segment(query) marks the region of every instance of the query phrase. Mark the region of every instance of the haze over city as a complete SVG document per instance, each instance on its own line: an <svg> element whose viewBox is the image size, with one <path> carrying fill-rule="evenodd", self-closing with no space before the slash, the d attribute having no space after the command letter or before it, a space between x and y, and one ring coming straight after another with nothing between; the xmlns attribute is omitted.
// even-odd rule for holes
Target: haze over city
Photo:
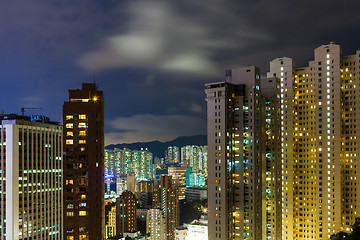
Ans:
<svg viewBox="0 0 360 240"><path fill-rule="evenodd" d="M342 46L344 55L352 54L359 46L360 38L358 31L360 2L353 0L344 2L336 1L201 1L75 1L15 1L2 1L0 12L0 49L1 53L0 68L2 78L0 91L1 111L20 113L20 107L37 107L42 109L27 110L27 114L44 114L56 121L61 121L63 103L67 97L67 90L79 87L82 82L96 82L105 94L105 144L142 141L157 139L163 141L170 140L182 135L206 134L206 108L204 83L224 80L225 69L253 65L261 67L263 73L267 72L269 61L277 57L287 56L296 59L297 68L306 65L312 58L313 48L334 41Z"/></svg>

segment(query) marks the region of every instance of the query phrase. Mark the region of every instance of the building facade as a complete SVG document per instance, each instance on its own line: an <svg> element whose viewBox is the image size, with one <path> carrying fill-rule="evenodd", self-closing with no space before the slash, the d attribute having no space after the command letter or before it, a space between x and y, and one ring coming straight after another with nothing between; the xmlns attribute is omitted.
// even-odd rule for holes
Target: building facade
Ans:
<svg viewBox="0 0 360 240"><path fill-rule="evenodd" d="M0 126L0 188L0 214L1 218L0 229L0 239L4 240L31 239L52 239L63 240L63 230L62 204L63 198L62 191L62 127L58 123L50 122L47 118L39 117L33 118L13 115L3 116L0 116L1 125Z"/></svg>
<svg viewBox="0 0 360 240"><path fill-rule="evenodd" d="M147 238L150 240L166 240L165 225L165 219L162 213L161 209L155 208L147 210L146 227L146 231L150 236Z"/></svg>
<svg viewBox="0 0 360 240"><path fill-rule="evenodd" d="M275 76L280 78L282 87L281 122L284 131L282 135L283 173L282 192L283 204L289 207L283 209L283 224L282 229L283 239L329 239L331 235L340 231L351 231L351 225L359 215L360 202L355 199L359 194L359 171L356 171L359 153L358 146L359 134L356 130L360 126L356 118L359 114L359 84L360 50L353 55L347 56L342 56L341 47L334 43L317 47L314 52L314 60L310 61L307 67L295 68L294 60L290 58L278 58L270 62L270 71L267 76Z"/></svg>
<svg viewBox="0 0 360 240"><path fill-rule="evenodd" d="M96 84L88 83L83 83L81 90L69 90L69 101L64 102L63 108L64 162L63 160L64 178L64 239L70 240L95 239L103 239L105 235L104 186L104 103L103 92L98 90Z"/></svg>
<svg viewBox="0 0 360 240"><path fill-rule="evenodd" d="M225 82L214 83L206 85L208 121L208 174L209 239L265 239L266 232L265 197L265 180L266 166L264 157L265 153L265 120L262 116L262 99L260 89L260 70L255 67L227 70Z"/></svg>

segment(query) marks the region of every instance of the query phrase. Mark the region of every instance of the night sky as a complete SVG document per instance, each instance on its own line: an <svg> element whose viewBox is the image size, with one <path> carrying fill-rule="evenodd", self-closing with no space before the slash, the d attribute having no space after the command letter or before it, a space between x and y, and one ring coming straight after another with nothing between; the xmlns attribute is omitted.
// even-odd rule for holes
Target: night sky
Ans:
<svg viewBox="0 0 360 240"><path fill-rule="evenodd" d="M43 114L58 122L61 118L63 102L68 99L68 89L81 88L81 82L94 82L94 74L99 87L105 94L105 128L106 144L127 142L157 140L163 141L186 135L206 134L206 106L204 88L204 83L224 80L225 69L253 65L261 67L264 76L269 69L269 61L277 57L289 56L295 58L297 67L305 66L313 57L313 48L334 41L343 46L343 55L354 54L360 47L360 0L336 1L300 1L284 0L280 1L260 0L202 0L158 1L152 0L105 0L101 1L79 0L44 1L32 0L1 1L0 10L0 109L8 113L20 113L20 107L40 107L40 110L28 110L26 114Z"/></svg>

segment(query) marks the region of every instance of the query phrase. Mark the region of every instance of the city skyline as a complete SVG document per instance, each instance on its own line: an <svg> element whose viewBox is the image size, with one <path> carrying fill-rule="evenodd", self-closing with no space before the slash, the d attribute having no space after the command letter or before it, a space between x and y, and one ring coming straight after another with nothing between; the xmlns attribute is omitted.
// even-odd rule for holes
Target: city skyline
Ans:
<svg viewBox="0 0 360 240"><path fill-rule="evenodd" d="M206 112L203 87L205 83L222 80L226 69L256 64L266 72L268 68L267 62L277 57L287 56L297 60L296 67L306 66L311 57L311 50L332 40L343 46L343 55L349 55L358 47L359 37L354 32L360 19L357 13L360 3L356 1L341 3L329 1L324 5L308 1L293 4L283 1L220 2L213 0L204 3L189 1L174 2L138 1L115 1L99 2L79 1L75 4L70 1L21 3L17 1L2 3L0 41L2 82L0 111L20 113L21 107L37 107L42 109L29 109L24 113L46 115L56 121L61 120L61 107L66 98L66 90L94 80L106 92L105 125L106 144L114 143L156 140L165 141L184 135L206 134Z"/></svg>

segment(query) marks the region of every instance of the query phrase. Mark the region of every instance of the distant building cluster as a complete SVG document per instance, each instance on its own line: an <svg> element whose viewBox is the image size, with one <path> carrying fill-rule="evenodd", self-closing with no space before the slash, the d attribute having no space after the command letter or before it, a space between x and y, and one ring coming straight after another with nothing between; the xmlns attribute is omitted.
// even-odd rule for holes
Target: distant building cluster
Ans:
<svg viewBox="0 0 360 240"><path fill-rule="evenodd" d="M359 215L360 173L357 169L359 160L360 122L358 118L360 113L359 90L360 50L349 56L342 56L341 47L333 42L315 49L315 58L305 67L296 69L294 60L286 57L276 59L270 62L270 70L266 78L262 78L260 69L254 66L227 70L225 81L207 84L206 89L208 109L208 141L209 145L208 194L209 240L222 239L253 239L257 240L270 239L330 239L331 235L341 231L350 232L352 224Z"/></svg>
<svg viewBox="0 0 360 240"><path fill-rule="evenodd" d="M123 149L115 149L113 150L105 149L105 172L107 177L119 178L123 175L125 175L129 172L134 172L137 179L145 179L150 180L154 178L153 171L154 173L153 164L153 154L146 149L135 150Z"/></svg>

